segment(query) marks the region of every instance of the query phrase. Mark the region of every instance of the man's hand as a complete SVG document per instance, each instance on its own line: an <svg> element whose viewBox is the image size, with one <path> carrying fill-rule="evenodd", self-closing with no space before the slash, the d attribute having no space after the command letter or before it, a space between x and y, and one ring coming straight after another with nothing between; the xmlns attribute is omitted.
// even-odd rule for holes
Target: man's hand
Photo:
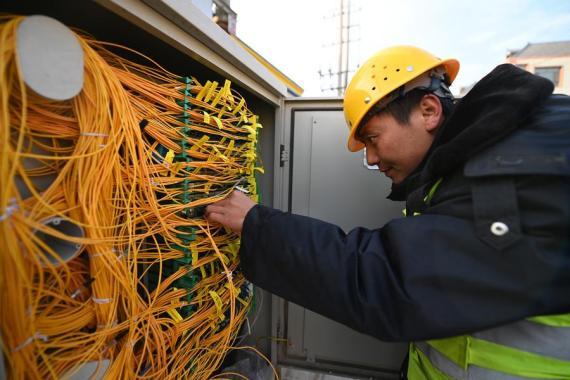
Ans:
<svg viewBox="0 0 570 380"><path fill-rule="evenodd" d="M206 220L211 223L217 223L229 228L235 232L241 234L245 218L250 209L257 205L251 199L241 192L234 190L227 198L207 206L205 213Z"/></svg>

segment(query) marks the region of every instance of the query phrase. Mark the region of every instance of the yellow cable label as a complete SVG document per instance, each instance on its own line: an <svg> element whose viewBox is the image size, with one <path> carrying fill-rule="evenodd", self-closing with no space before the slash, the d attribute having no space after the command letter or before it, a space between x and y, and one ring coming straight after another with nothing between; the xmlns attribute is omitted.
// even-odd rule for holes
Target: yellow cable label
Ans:
<svg viewBox="0 0 570 380"><path fill-rule="evenodd" d="M167 312L174 321L175 323L179 323L183 321L183 319L176 309L168 309Z"/></svg>
<svg viewBox="0 0 570 380"><path fill-rule="evenodd" d="M181 168L182 168L183 162L177 162L173 164L172 168L172 172L171 174L173 177L177 175Z"/></svg>
<svg viewBox="0 0 570 380"><path fill-rule="evenodd" d="M205 102L209 102L213 94L217 88L218 84L218 82L217 81L213 81L204 99Z"/></svg>
<svg viewBox="0 0 570 380"><path fill-rule="evenodd" d="M210 116L208 112L204 111L203 112L204 117L203 122L206 124L210 124Z"/></svg>
<svg viewBox="0 0 570 380"><path fill-rule="evenodd" d="M164 161L170 165L171 164L172 164L174 157L174 151L171 149L169 149L164 159Z"/></svg>
<svg viewBox="0 0 570 380"><path fill-rule="evenodd" d="M206 143L209 139L209 136L207 135L203 135L190 149L191 151L195 151L201 148L205 142Z"/></svg>
<svg viewBox="0 0 570 380"><path fill-rule="evenodd" d="M217 125L219 129L223 129L223 125L221 121L218 117L212 116L212 118L215 122Z"/></svg>
<svg viewBox="0 0 570 380"><path fill-rule="evenodd" d="M221 256L223 262L226 266L230 264L230 261L227 256L223 255L225 254L220 253L220 257Z"/></svg>
<svg viewBox="0 0 570 380"><path fill-rule="evenodd" d="M215 107L218 104L222 97L222 91L220 90L214 98L211 103L211 105Z"/></svg>
<svg viewBox="0 0 570 380"><path fill-rule="evenodd" d="M245 102L244 98L241 98L237 106L235 107L231 113L234 115L241 110L241 109L245 103Z"/></svg>
<svg viewBox="0 0 570 380"><path fill-rule="evenodd" d="M227 96L228 91L231 83L229 80L225 80L225 82L223 88L221 89L220 90L215 98L212 102L212 106L216 106L219 102L221 99L225 99Z"/></svg>
<svg viewBox="0 0 570 380"><path fill-rule="evenodd" d="M235 140L232 139L228 144L227 150L225 151L230 151L234 149L235 144Z"/></svg>
<svg viewBox="0 0 570 380"><path fill-rule="evenodd" d="M225 285L226 288L232 292L234 297L238 297L240 292L234 285L228 282Z"/></svg>
<svg viewBox="0 0 570 380"><path fill-rule="evenodd" d="M256 132L255 128L251 125L244 125L243 128L245 129L251 134L255 135L256 133Z"/></svg>
<svg viewBox="0 0 570 380"><path fill-rule="evenodd" d="M247 181L250 186L256 186L256 184L255 177L251 176L253 177L249 177L248 176Z"/></svg>
<svg viewBox="0 0 570 380"><path fill-rule="evenodd" d="M212 146L213 150L216 152L216 156L221 158L223 161L227 162L231 161L225 155L221 153L221 152L216 146Z"/></svg>
<svg viewBox="0 0 570 380"><path fill-rule="evenodd" d="M233 242L228 244L227 246L227 250L231 255L233 259L236 259L239 251L239 241L237 242Z"/></svg>
<svg viewBox="0 0 570 380"><path fill-rule="evenodd" d="M208 80L196 96L196 99L200 101L202 101L202 100L204 96L211 86L212 84L212 82Z"/></svg>
<svg viewBox="0 0 570 380"><path fill-rule="evenodd" d="M224 83L223 89L222 90L222 94L224 98L227 98L230 93L230 91L231 81L230 81L226 79Z"/></svg>
<svg viewBox="0 0 570 380"><path fill-rule="evenodd" d="M218 315L221 321L225 320L225 316L223 313L223 303L219 295L214 291L209 291L209 294L213 300L215 304L216 308L218 312Z"/></svg>

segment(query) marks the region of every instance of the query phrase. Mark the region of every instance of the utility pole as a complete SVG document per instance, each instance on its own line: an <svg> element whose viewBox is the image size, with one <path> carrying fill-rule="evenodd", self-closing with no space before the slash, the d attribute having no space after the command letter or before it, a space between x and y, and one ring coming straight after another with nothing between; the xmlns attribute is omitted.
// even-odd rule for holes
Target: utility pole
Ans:
<svg viewBox="0 0 570 380"><path fill-rule="evenodd" d="M350 42L351 18L350 20L351 12L351 0L348 0L348 4L346 13L347 15L346 41L346 52L344 64L342 72L343 72L344 77L343 92L345 88L346 89L348 82L349 65L350 53ZM343 94L339 94L340 97Z"/></svg>
<svg viewBox="0 0 570 380"><path fill-rule="evenodd" d="M360 25L353 25L353 8L354 2L351 0L339 0L339 13L332 16L338 16L338 41L332 44L337 46L337 65L333 68L329 67L324 70L319 70L319 74L322 82L328 81L328 84L324 86L321 83L321 90L323 93L328 92L332 92L339 96L343 96L345 90L348 84L349 75L352 71L350 65L351 42L355 42L354 37L354 33L350 30Z"/></svg>
<svg viewBox="0 0 570 380"><path fill-rule="evenodd" d="M342 78L344 58L343 59L344 45L344 18L345 20L344 13L345 15L344 6L345 0L340 0L340 11L339 18L340 22L339 33L339 46L338 75L338 83L337 90L340 97L342 94L342 85L343 83Z"/></svg>

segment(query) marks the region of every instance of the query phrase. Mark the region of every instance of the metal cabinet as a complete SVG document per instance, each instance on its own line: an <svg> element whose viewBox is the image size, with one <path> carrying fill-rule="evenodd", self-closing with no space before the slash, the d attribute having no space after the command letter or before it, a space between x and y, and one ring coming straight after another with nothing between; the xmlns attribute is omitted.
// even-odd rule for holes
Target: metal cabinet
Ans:
<svg viewBox="0 0 570 380"><path fill-rule="evenodd" d="M259 136L259 155L265 168L265 175L259 177L258 184L261 195L261 202L269 206L273 205L273 167L276 115L281 114L281 106L287 93L287 87L200 10L189 0L104 0L89 1L61 0L53 2L26 0L3 0L2 11L8 14L31 15L40 14L52 17L71 27L88 34L99 40L119 44L142 53L166 69L176 74L195 77L203 83L208 80L224 83L225 78L232 81L232 87L244 96L250 109L260 116L259 121L263 126ZM255 345L258 337L270 335L270 298L268 295L251 334L242 344ZM267 355L270 348L268 340L260 341L259 349ZM147 64L141 57L123 52L131 60ZM0 379L3 372L0 366Z"/></svg>
<svg viewBox="0 0 570 380"><path fill-rule="evenodd" d="M280 154L275 160L281 164L275 178L275 205L284 210L321 219L338 225L346 231L358 226L376 228L401 215L403 204L389 201L385 198L389 191L391 182L377 171L367 166L362 152L350 153L346 148L347 129L342 110L341 99L291 99L284 102L281 127L276 130L280 141L274 150ZM282 339L273 343L273 357L277 364L377 378L397 378L397 374L406 351L406 345L385 343L357 332L285 300L273 297L273 333Z"/></svg>

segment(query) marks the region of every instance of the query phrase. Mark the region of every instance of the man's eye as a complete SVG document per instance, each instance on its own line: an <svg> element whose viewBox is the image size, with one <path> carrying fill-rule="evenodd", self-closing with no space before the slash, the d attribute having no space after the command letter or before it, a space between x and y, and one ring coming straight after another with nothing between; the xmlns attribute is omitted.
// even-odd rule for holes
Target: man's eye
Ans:
<svg viewBox="0 0 570 380"><path fill-rule="evenodd" d="M377 136L369 136L366 138L367 142L372 143L376 140Z"/></svg>

